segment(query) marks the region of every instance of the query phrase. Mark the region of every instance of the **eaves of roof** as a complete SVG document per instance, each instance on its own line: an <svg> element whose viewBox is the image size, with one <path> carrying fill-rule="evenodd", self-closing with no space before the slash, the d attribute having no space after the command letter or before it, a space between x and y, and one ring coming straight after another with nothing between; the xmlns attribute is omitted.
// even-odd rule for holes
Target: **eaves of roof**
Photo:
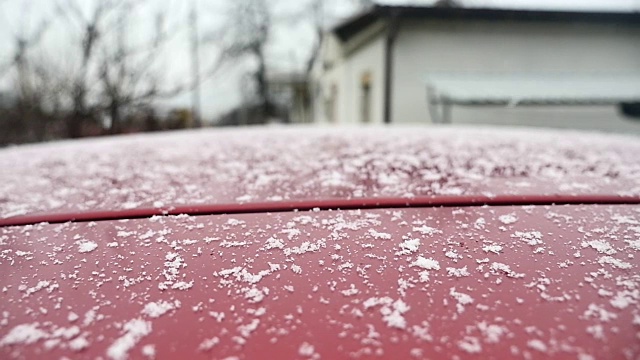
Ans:
<svg viewBox="0 0 640 360"><path fill-rule="evenodd" d="M366 10L347 19L336 26L331 30L344 42L378 20L395 16L404 19L470 20L536 22L540 21L551 22L564 22L599 23L634 26L640 26L640 12L610 12L576 11L538 10L510 9L485 8L442 7L374 5Z"/></svg>

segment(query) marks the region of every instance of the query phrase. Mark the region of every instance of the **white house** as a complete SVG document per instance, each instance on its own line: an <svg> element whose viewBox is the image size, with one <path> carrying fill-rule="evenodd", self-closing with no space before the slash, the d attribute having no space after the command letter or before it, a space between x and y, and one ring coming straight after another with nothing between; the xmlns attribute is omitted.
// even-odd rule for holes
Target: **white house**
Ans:
<svg viewBox="0 0 640 360"><path fill-rule="evenodd" d="M325 36L320 54L311 71L314 120L318 122L341 123L403 123L432 122L438 119L428 105L428 88L441 93L447 90L464 94L457 99L452 95L454 110L453 122L485 113L505 117L503 100L492 97L492 92L522 91L525 105L578 104L604 105L640 101L640 13L525 10L477 8L376 5L338 25ZM529 119L534 122L541 119L539 106L529 106L516 110L522 118L524 113L534 114ZM528 92L521 82L542 84L536 91ZM539 99L540 92L554 94L550 99ZM468 110L468 105L489 105ZM577 90L586 88L596 89L595 93ZM564 84L562 92L554 81ZM618 80L625 81L624 86L617 86Z"/></svg>

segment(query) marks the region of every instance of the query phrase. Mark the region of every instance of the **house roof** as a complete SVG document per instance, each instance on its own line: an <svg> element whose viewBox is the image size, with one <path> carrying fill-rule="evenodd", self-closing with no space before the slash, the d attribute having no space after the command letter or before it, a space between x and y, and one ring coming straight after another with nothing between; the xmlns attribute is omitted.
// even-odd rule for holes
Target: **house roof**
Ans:
<svg viewBox="0 0 640 360"><path fill-rule="evenodd" d="M460 20L521 21L525 22L540 21L563 22L576 22L622 24L640 26L640 12L620 12L545 10L511 9L466 7L446 7L411 5L393 5L375 4L366 10L351 17L334 27L333 31L340 39L344 41L350 38L379 19L394 17L447 20Z"/></svg>

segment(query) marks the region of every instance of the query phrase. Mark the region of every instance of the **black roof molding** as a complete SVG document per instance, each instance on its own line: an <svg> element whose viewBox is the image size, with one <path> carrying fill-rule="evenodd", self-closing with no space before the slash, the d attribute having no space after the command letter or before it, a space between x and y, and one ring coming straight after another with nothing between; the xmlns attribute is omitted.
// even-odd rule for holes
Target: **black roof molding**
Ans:
<svg viewBox="0 0 640 360"><path fill-rule="evenodd" d="M409 6L374 5L366 10L347 19L333 28L333 32L344 42L376 21L396 15L402 18L436 19L445 20L478 20L501 21L518 21L533 22L540 21L563 22L575 22L620 24L640 26L640 12L609 12L575 11L536 10L459 7Z"/></svg>

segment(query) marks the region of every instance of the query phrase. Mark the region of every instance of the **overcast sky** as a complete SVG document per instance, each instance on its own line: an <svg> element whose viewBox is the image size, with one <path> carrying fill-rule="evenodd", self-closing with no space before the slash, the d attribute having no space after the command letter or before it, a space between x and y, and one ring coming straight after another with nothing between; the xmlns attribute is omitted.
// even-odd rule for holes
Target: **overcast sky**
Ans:
<svg viewBox="0 0 640 360"><path fill-rule="evenodd" d="M8 61L12 51L14 34L24 31L28 34L33 31L45 16L51 13L54 4L64 0L0 0L0 64ZM303 70L313 38L313 30L308 24L298 23L279 26L272 34L268 54L270 65L278 71ZM640 0L462 0L463 6L509 8L618 11L640 11ZM203 85L203 111L206 116L212 117L237 105L242 100L238 86L240 75L249 64L239 64L233 67L229 66ZM162 64L166 82L179 82L187 77L189 66L189 53L187 33L183 32L175 35L168 47L167 54L171 54ZM68 52L73 39L67 23L59 23L52 27L43 40L44 47L40 55L58 66L64 66L69 60ZM194 0L199 2L202 32L217 28L224 17L227 1L221 0L216 1ZM148 0L150 8L166 9L175 23L186 22L189 1L185 0ZM353 13L354 7L344 0L329 0L335 8L336 18L345 17ZM279 10L284 11L296 11L305 0L279 0ZM135 35L142 37L151 30L150 17L142 18ZM202 54L203 68L215 58L215 48L205 48ZM429 4L434 1L379 0L378 3L393 4ZM170 101L169 106L188 106L190 97L186 94ZM79 0L83 5L87 6L87 13L92 2L102 0ZM0 79L0 87L7 87L8 79Z"/></svg>

